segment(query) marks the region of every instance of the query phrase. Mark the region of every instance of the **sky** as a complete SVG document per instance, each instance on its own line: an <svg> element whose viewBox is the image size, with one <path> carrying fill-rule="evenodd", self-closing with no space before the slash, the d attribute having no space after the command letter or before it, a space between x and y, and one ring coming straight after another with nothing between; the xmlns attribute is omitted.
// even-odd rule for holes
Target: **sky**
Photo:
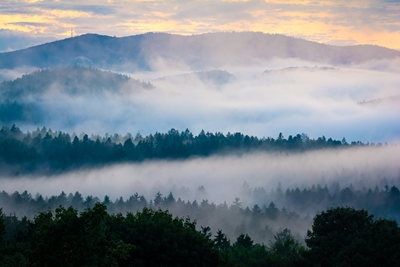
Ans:
<svg viewBox="0 0 400 267"><path fill-rule="evenodd" d="M105 0L101 1L95 0L81 1L71 0L0 0L0 52L11 51L42 43L71 37L71 27L75 36L87 33L95 33L119 37L151 32L164 32L187 35L226 31L253 31L282 34L327 44L342 45L373 44L400 50L400 0L346 0L324 1L298 0L276 0L254 1L228 0L206 1L184 0L157 1L145 0L121 1Z"/></svg>

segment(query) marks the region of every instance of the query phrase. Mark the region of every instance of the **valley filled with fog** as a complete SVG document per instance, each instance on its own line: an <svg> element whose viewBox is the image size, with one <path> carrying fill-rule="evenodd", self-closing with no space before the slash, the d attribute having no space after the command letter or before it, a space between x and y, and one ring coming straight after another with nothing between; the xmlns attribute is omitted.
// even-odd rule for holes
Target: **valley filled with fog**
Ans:
<svg viewBox="0 0 400 267"><path fill-rule="evenodd" d="M201 201L206 199L217 204L226 203L231 204L236 197L240 198L244 206L262 205L271 201L276 201L275 196L278 187L282 190L298 188L302 189L318 185L324 187L332 188L339 186L336 191L350 186L357 190L364 190L395 186L400 187L400 169L398 162L400 155L399 146L389 147L369 147L320 150L301 153L250 153L234 156L214 156L184 160L161 160L147 161L142 163L113 165L96 169L85 169L47 177L26 176L7 178L2 176L2 190L9 192L28 190L34 197L37 193L47 196L57 195L63 191L67 193L74 193L78 191L84 195L92 195L102 199L107 195L114 200L120 197L127 198L136 193L143 195L150 200L160 191L165 196L172 192L175 197L187 201ZM257 188L265 189L265 195L260 199L255 198L252 192ZM309 210L310 214L318 212ZM292 211L291 206L286 208ZM198 189L202 186L204 190Z"/></svg>
<svg viewBox="0 0 400 267"><path fill-rule="evenodd" d="M207 240L221 254L241 247L236 244L245 237L251 243L247 250L259 246L265 254L283 234L297 246L299 257L305 262L305 238L315 218L330 212L360 212L353 209L362 209L379 218L377 226L386 218L395 230L400 219L400 87L400 51L376 46L356 46L336 47L280 35L244 32L184 36L155 33L120 38L90 34L70 38L0 55L0 217L6 220L5 240L10 240L13 235L31 222L39 225L44 217L56 221L65 216L79 217L98 212L110 222L144 214L188 218L184 225ZM121 249L133 250L120 239L110 245L115 247L113 256ZM225 237L225 245L218 244ZM189 218L196 222L191 226Z"/></svg>
<svg viewBox="0 0 400 267"><path fill-rule="evenodd" d="M363 267L367 266L400 267L400 0L344 1L265 0L261 1L232 0L192 1L132 0L128 1L24 0L0 0L0 266L173 267L185 266L208 267Z"/></svg>

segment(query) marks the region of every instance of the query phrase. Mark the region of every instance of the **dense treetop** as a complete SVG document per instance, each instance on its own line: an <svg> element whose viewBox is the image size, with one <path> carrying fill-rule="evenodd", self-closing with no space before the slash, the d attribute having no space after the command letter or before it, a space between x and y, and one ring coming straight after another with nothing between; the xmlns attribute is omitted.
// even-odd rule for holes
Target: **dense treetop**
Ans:
<svg viewBox="0 0 400 267"><path fill-rule="evenodd" d="M144 208L137 213L117 214L108 214L106 204L99 203L80 212L71 207L65 208L61 206L54 211L40 212L33 220L26 219L18 220L0 213L0 237L6 232L6 239L0 238L0 265L7 266L255 266L399 266L400 252L400 229L396 222L383 219L375 220L366 211L349 208L337 208L328 210L316 215L312 228L308 233L306 240L307 247L297 240L287 228L277 232L268 245L255 243L251 236L245 233L239 234L235 241L230 241L220 229L212 236L210 227L201 227L201 231L196 229L196 223L189 219L175 218L167 211Z"/></svg>
<svg viewBox="0 0 400 267"><path fill-rule="evenodd" d="M303 152L308 150L351 147L355 146L376 145L357 142L347 143L346 139L338 140L322 137L313 140L304 134L291 135L286 138L280 133L276 139L270 137L262 138L246 135L241 132L224 134L220 132L214 133L202 131L196 136L187 129L181 132L172 129L166 133L155 133L144 137L138 134L134 137L130 134L123 136L116 134L112 136L99 136L83 134L79 137L75 134L71 135L63 132L55 132L44 127L33 132L23 132L14 125L10 128L5 126L0 130L0 164L8 173L4 172L1 174L39 173L54 173L81 167L122 162L135 162L154 159L186 159L192 157L203 157L217 154L244 153L253 151L276 152Z"/></svg>
<svg viewBox="0 0 400 267"><path fill-rule="evenodd" d="M308 231L306 241L307 246L310 248L309 255L314 263L318 266L399 266L400 258L400 229L396 222L383 219L376 220L364 210L357 210L347 207L340 207L333 209L329 209L317 215L314 220L312 231Z"/></svg>
<svg viewBox="0 0 400 267"><path fill-rule="evenodd" d="M54 210L61 205L66 207L71 206L80 211L99 202L106 204L110 213L138 212L145 207L167 209L176 216L183 217L188 216L197 221L200 226L210 226L213 230L222 229L227 236L231 238L245 232L253 237L255 241L267 243L273 236L273 232L285 227L293 230L301 236L305 235L307 228L310 224L310 216L331 207L351 206L360 209L364 209L378 218L385 218L400 221L400 190L394 186L381 189L357 189L353 187L333 188L318 185L300 190L299 188L289 189L267 193L267 190L261 187L253 188L247 198L239 195L230 201L219 203L212 202L206 197L196 193L195 199L187 198L182 198L177 194L170 192L164 195L160 192L156 193L153 197L141 195L137 192L127 197L120 196L115 198L106 195L100 199L96 196L89 195L85 196L78 192L72 193L66 193L62 192L58 195L48 196L33 192L33 196L29 191L20 192L16 191L10 194L4 191L0 192L0 203L4 213L13 215L20 218L26 216L31 219L39 212ZM202 185L198 190L205 190Z"/></svg>

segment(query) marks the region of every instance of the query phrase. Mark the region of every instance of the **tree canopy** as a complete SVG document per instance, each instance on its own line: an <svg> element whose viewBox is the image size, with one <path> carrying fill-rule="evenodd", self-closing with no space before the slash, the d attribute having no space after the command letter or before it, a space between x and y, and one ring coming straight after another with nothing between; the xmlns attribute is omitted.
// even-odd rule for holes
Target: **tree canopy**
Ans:
<svg viewBox="0 0 400 267"><path fill-rule="evenodd" d="M310 260L317 266L400 266L400 229L395 221L383 219L374 220L372 215L369 215L367 211L346 207L338 207L329 209L318 214L314 219L312 230L307 233L306 243L309 248Z"/></svg>
<svg viewBox="0 0 400 267"><path fill-rule="evenodd" d="M270 152L286 152L299 153L310 150L333 148L344 148L350 146L359 146L372 145L359 142L353 142L349 144L345 141L326 139L324 136L316 139L311 139L305 134L290 135L286 140L280 132L278 139L270 138L260 138L243 134L239 132L224 134L220 132L214 133L201 131L196 137L187 129L181 132L172 129L166 133L156 133L144 137L138 134L134 137L130 133L123 136L118 134L102 136L95 135L89 136L83 133L79 136L58 131L53 131L44 127L31 132L24 132L14 125L9 128L5 126L0 129L0 165L5 171L1 175L9 175L27 173L39 173L52 174L77 168L124 162L137 162L155 159L186 159L192 157L205 157L217 154L240 154L257 151Z"/></svg>
<svg viewBox="0 0 400 267"><path fill-rule="evenodd" d="M256 242L246 233L240 234L232 244L221 229L214 236L210 234L211 228L206 226L197 231L196 224L188 218L174 217L169 211L145 207L140 211L124 215L120 213L112 214L108 213L106 204L98 203L80 212L72 207L66 208L61 206L53 212L49 210L40 213L32 220L24 218L11 220L12 216L0 216L1 237L4 232L1 222L5 222L5 239L0 239L0 266L159 266L283 266L400 266L400 229L395 221L384 219L376 220L365 211L346 207L332 208L322 212L315 216L313 225L305 240L308 249L287 228L277 232L268 246ZM12 236L8 235L7 231L13 231Z"/></svg>

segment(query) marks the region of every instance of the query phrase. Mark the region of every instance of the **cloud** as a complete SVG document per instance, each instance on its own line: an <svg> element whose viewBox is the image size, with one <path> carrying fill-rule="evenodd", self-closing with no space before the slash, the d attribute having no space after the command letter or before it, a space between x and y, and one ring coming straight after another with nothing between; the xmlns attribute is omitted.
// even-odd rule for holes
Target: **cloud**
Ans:
<svg viewBox="0 0 400 267"><path fill-rule="evenodd" d="M16 79L22 76L22 75L34 72L34 71L38 69L31 67L19 67L21 68L10 69L6 69L0 70L0 83L4 81L11 81Z"/></svg>
<svg viewBox="0 0 400 267"><path fill-rule="evenodd" d="M163 62L154 61L153 66L157 71L153 73L130 73L131 77L151 82L157 87L150 90L127 89L108 93L68 95L57 89L57 83L46 89L39 104L46 115L42 124L53 129L71 132L94 134L140 132L145 135L157 132L165 132L173 128L180 130L188 129L197 134L202 130L213 132L239 132L260 137L276 137L281 131L285 136L306 133L313 139L323 135L341 140L344 136L348 141L379 142L395 142L400 136L399 116L400 112L399 105L386 103L376 106L363 106L359 102L398 95L398 85L400 81L398 75L399 61L376 61L357 66L350 66L342 69L322 68L314 68L314 63L293 59L288 61L276 59L248 66L237 67L228 65L223 68L235 76L235 80L225 84L214 84L200 79L195 75L179 75L160 80L156 78L176 74L187 73L188 70L177 62L175 69ZM37 96L25 94L25 102L37 101ZM18 124L25 129L34 130L38 125ZM262 75L267 68L275 71ZM299 66L293 69L284 69L292 66Z"/></svg>
<svg viewBox="0 0 400 267"><path fill-rule="evenodd" d="M37 36L33 37L29 34L21 32L6 30L1 30L0 28L0 53L3 52L7 52L25 48L28 46L33 46L48 42L53 40L54 39L50 37ZM30 72L26 72L24 73L28 73Z"/></svg>
<svg viewBox="0 0 400 267"><path fill-rule="evenodd" d="M247 154L239 156L227 156L193 159L182 161L151 161L139 164L129 164L117 165L91 170L83 170L50 177L36 177L2 178L1 189L9 193L27 190L33 195L39 193L45 196L58 195L61 191L74 193L78 190L83 196L92 195L102 199L106 194L115 200L121 196L125 199L136 193L142 194L149 200L154 198L155 194L159 191L166 196L171 190L176 198L180 197L184 199L193 201L196 197L197 187L204 186L208 194L208 200L220 205L222 202L232 203L236 197L240 197L244 205L254 205L254 199L245 199L240 190L245 181L251 188L262 187L268 192L276 189L280 182L282 189L301 187L310 187L317 184L331 186L333 182L338 182L341 188L352 185L357 189L378 187L383 188L385 184L399 186L400 180L398 162L400 151L398 147L382 147L378 148L359 148L319 151L288 155L263 153ZM257 203L261 205L266 203Z"/></svg>

